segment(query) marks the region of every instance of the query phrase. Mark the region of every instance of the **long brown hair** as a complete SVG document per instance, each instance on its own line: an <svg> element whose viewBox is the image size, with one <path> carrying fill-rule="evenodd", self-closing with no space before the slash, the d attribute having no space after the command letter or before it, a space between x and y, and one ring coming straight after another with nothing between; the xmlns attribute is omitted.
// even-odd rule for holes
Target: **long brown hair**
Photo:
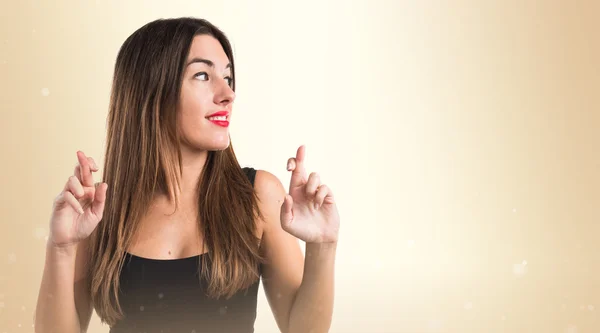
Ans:
<svg viewBox="0 0 600 333"><path fill-rule="evenodd" d="M233 87L235 91L234 62L231 45L223 32L206 20L193 18L157 19L141 27L125 40L117 55L109 107L103 181L109 184L103 219L90 237L90 291L94 307L102 322L112 326L123 316L119 301L119 277L126 253L141 219L146 214L155 192L166 193L177 203L177 190L181 181L181 155L177 122L177 108L186 60L194 36L205 34L213 36L220 42L231 63ZM240 166L230 144L226 150L209 152L197 187L200 228L208 258L202 261L200 278L208 281L208 297L230 297L237 291L247 288L258 280L261 261L255 221L261 220L257 198L251 183Z"/></svg>

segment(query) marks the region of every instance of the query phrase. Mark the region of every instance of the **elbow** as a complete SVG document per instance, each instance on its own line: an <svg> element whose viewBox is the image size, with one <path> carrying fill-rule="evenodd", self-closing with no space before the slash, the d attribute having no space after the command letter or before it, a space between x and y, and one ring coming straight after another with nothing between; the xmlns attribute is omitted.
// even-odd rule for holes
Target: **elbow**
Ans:
<svg viewBox="0 0 600 333"><path fill-rule="evenodd" d="M44 323L38 320L34 320L33 326L34 330L34 333L63 333L67 332L78 333L85 333L87 330L83 328L79 327L79 328L74 327L71 329L61 329L60 326L52 323Z"/></svg>
<svg viewBox="0 0 600 333"><path fill-rule="evenodd" d="M64 333L64 330L56 329L50 329L46 326L42 324L38 325L37 323L35 324L34 325L34 333ZM71 331L74 333L85 333L86 331L87 330L80 329L78 330Z"/></svg>
<svg viewBox="0 0 600 333"><path fill-rule="evenodd" d="M302 323L291 324L287 328L287 330L282 330L282 333L308 333L306 332L315 333L329 333L331 326L331 320L327 320L315 321L307 320Z"/></svg>
<svg viewBox="0 0 600 333"><path fill-rule="evenodd" d="M314 328L308 327L307 329L303 328L297 329L291 329L287 331L282 331L282 333L308 333L306 332L313 333L328 333L330 329L329 327L325 328L325 327L318 328Z"/></svg>
<svg viewBox="0 0 600 333"><path fill-rule="evenodd" d="M330 331L332 322L332 311L324 311L322 310L317 312L305 313L290 312L287 323L281 331L283 333L327 333Z"/></svg>
<svg viewBox="0 0 600 333"><path fill-rule="evenodd" d="M39 316L35 315L37 314L37 310L35 310L33 316L33 323L34 333L48 333L51 331L47 329L46 330L46 325L43 324L42 321Z"/></svg>

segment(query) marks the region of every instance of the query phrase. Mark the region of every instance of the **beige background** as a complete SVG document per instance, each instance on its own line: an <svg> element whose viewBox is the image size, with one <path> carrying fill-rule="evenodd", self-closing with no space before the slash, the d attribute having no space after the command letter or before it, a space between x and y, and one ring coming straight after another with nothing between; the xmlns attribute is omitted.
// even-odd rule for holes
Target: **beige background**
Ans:
<svg viewBox="0 0 600 333"><path fill-rule="evenodd" d="M238 73L238 98L232 130L233 142L242 163L274 172L287 185L286 161L301 143L307 144L308 170L319 172L337 196L343 222L337 265L336 309L331 332L540 332L600 332L600 255L599 234L600 180L600 65L600 1L327 1L93 1L5 0L0 7L1 212L0 237L0 332L32 332L32 317L43 266L45 237L52 202L76 163L75 151L81 149L102 162L106 113L114 61L120 44L138 27L158 17L203 16L222 28L233 41ZM256 332L275 332L274 320L261 291ZM108 332L94 316L89 332Z"/></svg>

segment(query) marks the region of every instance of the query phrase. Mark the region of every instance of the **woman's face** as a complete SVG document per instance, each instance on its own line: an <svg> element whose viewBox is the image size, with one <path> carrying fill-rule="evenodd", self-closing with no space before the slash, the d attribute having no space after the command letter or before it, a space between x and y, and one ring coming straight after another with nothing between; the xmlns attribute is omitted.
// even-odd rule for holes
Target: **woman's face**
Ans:
<svg viewBox="0 0 600 333"><path fill-rule="evenodd" d="M217 39L208 35L195 36L192 43L184 72L182 87L178 109L178 126L180 130L183 145L192 150L223 150L229 146L229 132L228 128L235 94L232 89L232 74L228 57Z"/></svg>

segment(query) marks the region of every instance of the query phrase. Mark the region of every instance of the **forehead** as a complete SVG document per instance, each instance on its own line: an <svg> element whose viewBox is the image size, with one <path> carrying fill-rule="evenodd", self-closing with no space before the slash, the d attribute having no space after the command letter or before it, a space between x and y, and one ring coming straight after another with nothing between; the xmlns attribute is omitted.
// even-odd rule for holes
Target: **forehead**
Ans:
<svg viewBox="0 0 600 333"><path fill-rule="evenodd" d="M217 39L209 35L199 35L194 37L191 45L190 50L188 57L188 61L189 61L195 58L200 58L212 61L217 68L224 68L230 62L223 48Z"/></svg>

